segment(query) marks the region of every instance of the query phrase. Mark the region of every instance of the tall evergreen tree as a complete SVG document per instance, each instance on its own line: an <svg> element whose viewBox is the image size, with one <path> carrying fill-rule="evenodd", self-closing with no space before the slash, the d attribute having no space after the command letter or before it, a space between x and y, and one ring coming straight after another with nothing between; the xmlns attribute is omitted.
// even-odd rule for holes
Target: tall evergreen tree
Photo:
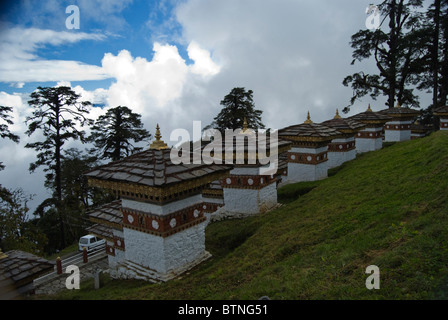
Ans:
<svg viewBox="0 0 448 320"><path fill-rule="evenodd" d="M255 105L253 99L253 91L251 90L246 91L244 87L237 87L232 89L230 93L226 95L220 103L223 107L222 109L211 124L205 127L205 129L211 129L209 128L217 129L223 133L227 129L232 129L234 130L243 127L244 118L246 118L248 128L257 129L263 129L265 127L261 120L262 111L255 109Z"/></svg>
<svg viewBox="0 0 448 320"><path fill-rule="evenodd" d="M97 158L91 155L87 155L74 147L64 151L64 156L61 162L62 201L61 206L64 212L64 224L66 228L65 233L67 243L73 242L86 232L86 228L90 225L88 217L85 212L92 206L99 205L113 201L116 197L104 190L89 186L87 179L84 173L92 169L98 165ZM55 219L56 206L54 201L50 198L41 203L34 214L40 217L38 223L41 229L46 233L53 243L60 243L55 238L56 234L52 231L51 221ZM53 250L56 248L48 246L46 250ZM52 186L48 186L54 190L55 186L54 181Z"/></svg>
<svg viewBox="0 0 448 320"><path fill-rule="evenodd" d="M11 191L0 186L0 247L2 251L15 250L21 250L37 254L42 254L44 246L46 245L48 241L46 235L38 229L39 228L32 223L27 214L28 210L27 202L33 198L26 195L22 189L18 189Z"/></svg>
<svg viewBox="0 0 448 320"><path fill-rule="evenodd" d="M446 105L448 93L448 0L434 0L427 10L425 23L422 27L422 35L426 41L427 54L423 63L423 71L418 88L427 90L432 93L432 104L429 108L429 114L432 108Z"/></svg>
<svg viewBox="0 0 448 320"><path fill-rule="evenodd" d="M8 125L13 125L13 120L12 122L11 117L8 113L12 112L12 108L10 107L4 106L0 106L0 138L5 139L9 139L17 143L19 142L20 138L16 135L10 132ZM4 165L0 161L0 171L4 169Z"/></svg>
<svg viewBox="0 0 448 320"><path fill-rule="evenodd" d="M92 129L92 133L89 138L94 144L100 154L100 158L105 159L109 159L113 161L119 160L129 155L142 149L133 145L136 143L150 139L151 135L147 130L143 128L143 124L141 121L141 115L135 113L126 106L118 106L107 111L105 115L101 115L96 121Z"/></svg>
<svg viewBox="0 0 448 320"><path fill-rule="evenodd" d="M362 71L346 77L343 81L344 86L351 86L353 90L353 95L350 101L350 105L343 110L348 112L350 107L358 99L369 94L374 100L381 94L387 97L386 105L390 108L394 107L396 103L419 106L418 98L413 92L412 86L418 82L418 75L421 71L422 59L425 54L420 25L421 21L421 13L416 9L422 7L422 0L385 0L378 6L382 18L379 28L375 30L361 30L352 36L350 44L354 50L352 63L366 59L373 58L378 69L378 74L367 74Z"/></svg>
<svg viewBox="0 0 448 320"><path fill-rule="evenodd" d="M58 214L60 229L61 245L62 249L66 245L65 238L62 202L61 163L63 157L62 152L64 143L72 139L79 140L86 143L85 134L80 128L91 121L86 116L89 112L87 108L91 103L87 101L80 101L80 95L76 94L70 87L62 86L58 87L39 87L31 95L31 99L28 103L34 110L31 117L27 117L28 130L25 132L29 137L39 129L42 133L45 140L26 144L25 147L34 149L38 152L36 161L30 164L29 172L34 172L36 168L43 166L46 173L46 187L55 186L56 209Z"/></svg>
<svg viewBox="0 0 448 320"><path fill-rule="evenodd" d="M440 46L440 54L439 58L440 62L440 79L439 83L438 83L440 87L438 92L439 98L439 106L446 106L448 98L448 0L442 0L441 4L440 23L440 32L442 44Z"/></svg>

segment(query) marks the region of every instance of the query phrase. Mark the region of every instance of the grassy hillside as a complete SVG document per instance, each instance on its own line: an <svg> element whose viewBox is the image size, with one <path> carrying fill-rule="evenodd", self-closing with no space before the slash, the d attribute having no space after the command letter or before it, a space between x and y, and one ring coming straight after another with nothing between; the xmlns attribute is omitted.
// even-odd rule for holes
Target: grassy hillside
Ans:
<svg viewBox="0 0 448 320"><path fill-rule="evenodd" d="M92 281L81 284L82 289L72 292L66 291L55 297L62 299L257 299L265 294L272 299L425 299L448 298L448 132L438 132L424 139L393 144L379 151L367 153L333 171L330 177L322 181L290 185L279 190L279 197L285 204L273 212L242 220L229 220L210 225L206 230L207 248L213 255L211 259L192 270L180 279L161 284L150 284L140 281L118 281L105 278L102 289L94 290ZM381 289L367 291L365 268L370 265L377 265L380 269Z"/></svg>

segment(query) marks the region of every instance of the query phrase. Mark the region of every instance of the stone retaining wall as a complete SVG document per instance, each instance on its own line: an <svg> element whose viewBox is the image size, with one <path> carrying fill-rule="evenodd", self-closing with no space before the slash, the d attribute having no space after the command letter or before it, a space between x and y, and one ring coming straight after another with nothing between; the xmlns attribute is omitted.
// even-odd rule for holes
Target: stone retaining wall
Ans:
<svg viewBox="0 0 448 320"><path fill-rule="evenodd" d="M54 277L51 277L46 281L38 284L34 283L35 290L35 294L53 294L58 292L62 290L68 290L66 287L66 280L70 275L70 273L64 273L66 269L63 269L63 274L55 274ZM91 278L93 278L97 270L101 270L104 272L108 272L108 263L107 256L105 256L93 262L86 263L88 264L81 263L76 266L79 268L80 278L80 285L82 288L82 281Z"/></svg>

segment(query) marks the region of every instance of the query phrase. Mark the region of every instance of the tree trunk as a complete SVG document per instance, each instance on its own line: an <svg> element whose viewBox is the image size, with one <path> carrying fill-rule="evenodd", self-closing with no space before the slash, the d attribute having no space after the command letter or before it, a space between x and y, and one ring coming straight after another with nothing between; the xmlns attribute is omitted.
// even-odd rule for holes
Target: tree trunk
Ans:
<svg viewBox="0 0 448 320"><path fill-rule="evenodd" d="M66 244L65 239L65 231L63 218L62 211L62 194L61 171L61 146L60 131L60 127L59 100L57 104L59 105L55 106L56 112L55 111L56 121L55 158L56 158L55 175L57 203L57 210L59 219L60 229L61 245L61 249L65 248Z"/></svg>
<svg viewBox="0 0 448 320"><path fill-rule="evenodd" d="M448 18L443 15L445 20L442 23L442 31L444 40L443 45L443 51L441 65L441 74L440 83L439 102L440 106L447 106L448 84L448 21L447 23ZM446 11L443 12L446 14ZM443 9L446 10L448 9Z"/></svg>
<svg viewBox="0 0 448 320"><path fill-rule="evenodd" d="M113 161L117 161L120 160L121 156L121 130L122 116L121 111L117 109L115 113L115 122L116 120L115 127L115 134L116 140L114 141L115 147L114 145L113 157Z"/></svg>
<svg viewBox="0 0 448 320"><path fill-rule="evenodd" d="M390 38L389 42L390 52L390 67L389 82L390 88L388 96L388 107L393 109L395 101L396 85L397 72L396 68L397 42L398 33L397 26L397 15L396 17L397 12L396 1L391 1L389 15Z"/></svg>
<svg viewBox="0 0 448 320"><path fill-rule="evenodd" d="M433 72L433 106L434 108L438 106L438 90L439 82L438 78L439 70L439 44L440 22L440 10L441 0L435 0L434 5L435 5L434 20L434 30L432 50L431 56Z"/></svg>

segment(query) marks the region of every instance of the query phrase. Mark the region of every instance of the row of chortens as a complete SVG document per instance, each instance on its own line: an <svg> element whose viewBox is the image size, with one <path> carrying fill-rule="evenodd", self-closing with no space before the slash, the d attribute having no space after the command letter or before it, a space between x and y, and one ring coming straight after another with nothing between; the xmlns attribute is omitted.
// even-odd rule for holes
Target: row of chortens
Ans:
<svg viewBox="0 0 448 320"><path fill-rule="evenodd" d="M114 193L118 200L90 211L90 219L94 224L89 228L89 232L105 239L111 278L121 279L133 278L156 282L173 279L210 257L205 246L205 227L212 221L230 217L237 218L267 212L277 206L277 186L289 183L325 179L329 168L337 167L347 161L355 159L357 154L381 149L384 141L396 142L409 140L425 136L429 129L414 122L421 112L414 109L399 106L375 112L369 106L366 111L343 119L336 110L335 118L319 123L314 123L309 115L304 123L286 127L278 131L278 139L276 146L278 153L277 171L271 175L259 174L265 165L259 162L239 164L173 164L170 158L171 149L163 142L158 125L156 129L155 140L148 149L125 158L96 168L86 174L90 185L106 189ZM448 106L434 109L434 115L440 116L440 130L448 130ZM241 132L248 135L257 133L244 127ZM234 144L233 153L236 158L236 149Z"/></svg>

